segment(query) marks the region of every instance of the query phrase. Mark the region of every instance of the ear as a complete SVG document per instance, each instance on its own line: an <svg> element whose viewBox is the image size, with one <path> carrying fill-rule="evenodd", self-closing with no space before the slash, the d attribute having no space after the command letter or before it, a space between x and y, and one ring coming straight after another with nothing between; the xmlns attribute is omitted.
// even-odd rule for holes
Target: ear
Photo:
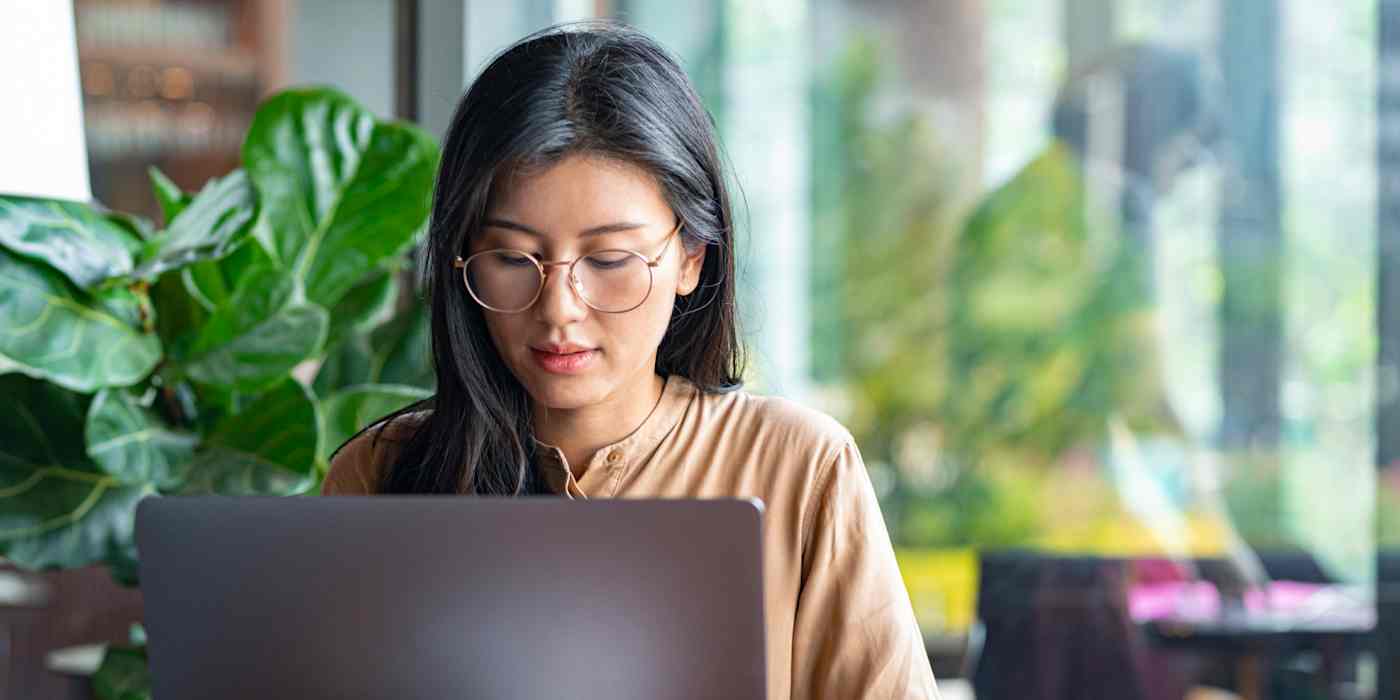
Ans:
<svg viewBox="0 0 1400 700"><path fill-rule="evenodd" d="M698 286L705 256L708 245L701 245L695 252L686 254L682 260L680 273L678 277L676 293L680 296L685 296L693 292Z"/></svg>

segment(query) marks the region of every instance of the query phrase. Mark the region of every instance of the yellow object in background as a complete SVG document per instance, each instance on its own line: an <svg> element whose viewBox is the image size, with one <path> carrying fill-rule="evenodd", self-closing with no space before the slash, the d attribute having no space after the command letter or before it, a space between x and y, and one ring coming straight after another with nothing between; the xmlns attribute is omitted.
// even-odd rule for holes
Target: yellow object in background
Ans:
<svg viewBox="0 0 1400 700"><path fill-rule="evenodd" d="M896 556L920 626L924 634L960 634L966 632L975 618L979 581L978 550L970 547L942 549L897 549ZM1050 553L1095 555L1122 558L1151 558L1167 556L1149 531L1130 516L1106 517L1085 527L1064 528L1047 533L1034 547ZM1189 555L1193 557L1221 556L1226 550L1226 532L1221 524L1207 517L1194 516L1187 519Z"/></svg>
<svg viewBox="0 0 1400 700"><path fill-rule="evenodd" d="M940 633L953 634L966 632L975 616L976 595L978 587L977 551L970 548L954 549L897 549L896 555L905 584L909 592L920 627L925 634Z"/></svg>

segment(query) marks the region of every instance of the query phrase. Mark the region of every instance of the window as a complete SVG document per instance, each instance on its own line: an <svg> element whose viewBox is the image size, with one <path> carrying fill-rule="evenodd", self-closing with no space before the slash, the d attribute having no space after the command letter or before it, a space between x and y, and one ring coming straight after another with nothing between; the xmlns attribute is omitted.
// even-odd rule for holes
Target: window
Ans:
<svg viewBox="0 0 1400 700"><path fill-rule="evenodd" d="M1383 465L1400 457L1396 399L1395 302L1385 302L1376 281L1394 273L1395 187L1377 199L1378 185L1397 178L1394 146L1379 160L1378 103L1397 109L1395 62L1378 63L1382 44L1395 51L1396 3L1347 2L1341 5L1215 0L1054 1L692 3L681 18L664 3L629 0L612 11L669 43L700 80L749 206L740 216L754 387L817 403L852 427L866 458L933 656L960 655L966 633L985 634L984 663L1013 664L1005 623L1082 625L1048 637L1022 636L1025 658L1086 659L1112 684L1116 666L1199 651L1152 641L1153 622L1220 611L1291 615L1303 610L1366 628L1375 615L1377 522L1394 523L1400 500ZM1117 654L1090 643L1121 622L1132 630ZM1073 599L1067 611L1045 601L1059 592ZM1400 529L1384 526L1381 543L1400 540ZM999 697L997 687L981 683L978 696ZM1210 679L1179 675L1184 688ZM1240 657L1211 656L1226 669Z"/></svg>

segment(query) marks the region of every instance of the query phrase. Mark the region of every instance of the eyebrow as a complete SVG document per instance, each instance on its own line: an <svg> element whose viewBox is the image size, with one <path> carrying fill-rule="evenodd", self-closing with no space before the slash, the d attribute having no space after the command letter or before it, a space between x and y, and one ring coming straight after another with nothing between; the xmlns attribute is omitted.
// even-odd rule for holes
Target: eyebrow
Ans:
<svg viewBox="0 0 1400 700"><path fill-rule="evenodd" d="M591 227L579 233L581 237L634 230L644 228L647 224L636 222L623 221ZM536 236L545 237L545 233L526 225L502 219L488 218L483 222L483 226L509 229Z"/></svg>

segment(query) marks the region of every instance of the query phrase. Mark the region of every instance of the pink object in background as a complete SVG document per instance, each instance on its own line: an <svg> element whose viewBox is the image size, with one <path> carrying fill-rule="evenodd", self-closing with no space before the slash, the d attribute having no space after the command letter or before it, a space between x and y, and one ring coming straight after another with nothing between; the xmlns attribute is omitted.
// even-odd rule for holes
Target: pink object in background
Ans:
<svg viewBox="0 0 1400 700"><path fill-rule="evenodd" d="M1272 618L1283 624L1373 625L1375 616L1374 603L1364 587L1291 581L1273 581L1267 587L1248 590L1244 596L1245 611L1258 614L1260 619ZM1129 609L1131 618L1137 622L1168 619L1191 621L1207 621L1217 619L1221 614L1221 597L1214 585L1203 581L1158 581L1135 584L1129 591Z"/></svg>

